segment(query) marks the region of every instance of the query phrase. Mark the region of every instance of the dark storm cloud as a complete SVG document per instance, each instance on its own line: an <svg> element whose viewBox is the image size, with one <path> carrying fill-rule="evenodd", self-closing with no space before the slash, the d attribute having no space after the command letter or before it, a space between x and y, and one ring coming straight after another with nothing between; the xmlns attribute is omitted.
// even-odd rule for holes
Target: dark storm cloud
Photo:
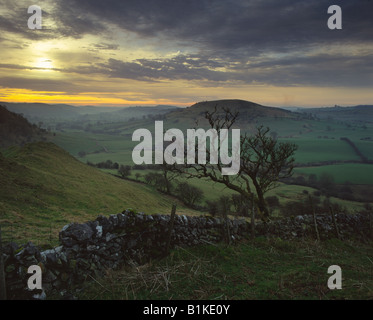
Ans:
<svg viewBox="0 0 373 320"><path fill-rule="evenodd" d="M12 3L10 1L6 1L6 6L7 10L5 14L0 15L0 30L3 32L9 32L13 34L21 35L30 39L39 39L43 38L54 37L54 35L52 35L46 30L37 33L32 31L28 29L27 24L28 18L31 16L27 14L27 8L23 7L17 7ZM4 37L1 41L7 40Z"/></svg>
<svg viewBox="0 0 373 320"><path fill-rule="evenodd" d="M242 0L104 0L67 0L50 3L48 10L43 11L43 18L53 23L51 29L32 32L26 28L28 14L24 7L16 4L21 2L4 0L8 9L8 14L0 17L0 29L19 34L28 39L34 39L71 37L78 38L88 34L103 35L107 40L115 29L132 32L141 38L158 40L159 49L165 44L175 52L179 50L187 53L170 58L156 59L139 59L132 61L123 61L118 57L99 64L92 63L81 66L72 66L62 71L86 74L99 73L107 76L145 81L173 80L214 81L221 82L225 81L240 82L245 84L258 83L277 85L314 85L367 87L373 84L372 56L360 50L362 45L373 46L373 0ZM343 12L343 30L329 30L327 26L328 15L327 10L329 5L339 4ZM104 41L93 45L86 50L117 50L120 46ZM332 45L341 46L341 52L322 53L322 49ZM343 45L356 48L354 54L343 52ZM316 48L320 48L319 52L309 53Z"/></svg>
<svg viewBox="0 0 373 320"><path fill-rule="evenodd" d="M191 58L187 56L178 56L174 58L161 60L139 59L133 62L126 62L115 59L109 59L108 63L100 65L106 70L105 72L112 77L124 78L147 81L153 81L165 79L170 80L177 80L181 79L188 80L199 80L222 81L226 81L227 77L226 73L207 69L210 64L216 67L217 64L213 62L205 61L199 58Z"/></svg>
<svg viewBox="0 0 373 320"><path fill-rule="evenodd" d="M371 87L373 80L373 54L357 55L334 55L322 53L314 56L293 56L273 59L258 58L251 63L226 61L219 59L214 61L207 56L193 54L189 55L181 54L171 58L163 59L139 59L129 62L116 59L110 59L105 63L99 63L60 69L59 71L83 74L103 74L110 77L151 82L163 80L184 80L218 82L228 82L246 84L267 84L283 86L315 85L337 87L335 86L354 87ZM13 65L0 65L0 67L19 69L28 68L23 66ZM210 84L205 82L203 85L209 86Z"/></svg>
<svg viewBox="0 0 373 320"><path fill-rule="evenodd" d="M327 27L327 8L337 1L313 0L265 0L228 0L224 1L208 0L163 0L159 1L139 0L105 0L68 0L60 3L64 6L69 6L74 13L88 13L96 17L100 20L114 24L123 29L134 32L145 37L163 36L172 39L189 42L201 47L233 50L245 48L258 52L265 49L288 50L298 45L314 43L323 43L339 41L372 41L373 22L373 1L367 0L337 0L343 11L343 32L332 32Z"/></svg>
<svg viewBox="0 0 373 320"><path fill-rule="evenodd" d="M75 38L79 38L86 34L98 34L106 32L106 28L100 21L100 17L96 17L92 15L88 12L84 12L76 9L67 5L63 5L62 7L58 7L53 11L53 15L56 26L55 31L57 36L71 37ZM65 3L62 0L61 3Z"/></svg>
<svg viewBox="0 0 373 320"><path fill-rule="evenodd" d="M119 45L115 44L103 43L99 43L101 44L94 44L93 46L94 50L117 50L119 49Z"/></svg>
<svg viewBox="0 0 373 320"><path fill-rule="evenodd" d="M322 86L366 87L371 87L373 83L373 53L361 55L345 55L342 53L333 55L321 53L313 56L295 56L273 59L269 59L246 65L242 64L236 68L241 71L245 70L242 80L254 77L256 81L276 85L312 85L316 84Z"/></svg>
<svg viewBox="0 0 373 320"><path fill-rule="evenodd" d="M362 56L338 56L323 54L310 57L298 57L271 59L254 63L237 63L232 67L232 63L217 62L201 57L182 55L173 58L161 60L138 59L133 62L127 62L114 59L109 59L108 63L93 66L84 70L89 73L102 73L113 77L145 81L172 80L205 80L215 82L228 82L246 84L267 84L283 86L316 85L324 86L371 87L373 80L373 54ZM225 68L225 71L219 71L215 68ZM79 69L83 74L83 69Z"/></svg>
<svg viewBox="0 0 373 320"><path fill-rule="evenodd" d="M181 80L179 79L193 80L226 81L228 73L219 71L213 69L226 67L226 63L214 61L206 57L204 58L198 55L182 55L180 54L172 58L164 59L139 59L129 62L111 58L106 63L91 63L84 65L78 65L61 69L55 69L53 70L64 72L82 74L103 74L110 77L129 79L152 82L160 80ZM18 65L0 64L0 68L21 69L39 69Z"/></svg>
<svg viewBox="0 0 373 320"><path fill-rule="evenodd" d="M27 27L27 20L30 15L27 12L28 2L3 0L8 14L0 16L0 30L18 33L31 38L55 37L68 36L78 38L86 34L109 34L108 24L115 25L123 30L134 32L143 37L162 37L187 45L195 46L202 50L221 50L221 54L226 50L253 55L268 50L288 51L299 45L322 44L347 41L352 42L367 41L372 42L373 22L373 1L369 0L268 0L264 1L260 0L157 0L69 0L50 2L47 7L43 7L43 19L51 21L51 29L46 28L37 32L30 32ZM332 31L327 28L327 7L334 4L340 5L343 11L343 31Z"/></svg>
<svg viewBox="0 0 373 320"><path fill-rule="evenodd" d="M307 55L307 51L332 45L371 45L373 41L373 0L341 0L337 1L311 0L229 0L225 1L205 0L164 0L160 1L138 0L68 0L60 3L64 6L68 6L75 15L86 14L102 22L97 28L104 32L105 25L112 24L123 30L134 32L140 37L159 39L161 47L163 41L172 41L174 48L192 48L199 53L193 56L188 54L164 59L140 59L130 62L112 59L99 67L112 77L151 81L156 81L160 79L175 79L221 81L231 80L246 83L262 83L282 85L368 86L373 84L371 56L357 53L353 56L339 52L334 55L323 54ZM328 30L327 21L330 16L327 12L328 7L334 4L340 5L343 12L343 30ZM87 32L78 26L77 31ZM269 54L271 59L262 58Z"/></svg>

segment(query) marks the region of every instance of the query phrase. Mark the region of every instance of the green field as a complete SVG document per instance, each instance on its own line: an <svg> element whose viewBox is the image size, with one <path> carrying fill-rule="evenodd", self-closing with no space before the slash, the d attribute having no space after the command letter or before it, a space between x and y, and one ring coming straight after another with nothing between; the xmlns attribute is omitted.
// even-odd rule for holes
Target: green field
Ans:
<svg viewBox="0 0 373 320"><path fill-rule="evenodd" d="M296 139L280 140L294 143L300 146L296 152L295 157L297 163L305 163L314 162L331 161L360 160L360 158L355 154L350 146L346 142L339 140L328 140L316 139L310 140L312 139Z"/></svg>
<svg viewBox="0 0 373 320"><path fill-rule="evenodd" d="M280 142L289 142L297 144L298 148L295 154L295 162L304 166L294 169L295 175L303 175L307 181L309 175L315 174L319 179L322 173L327 173L333 176L335 183L340 184L347 182L358 185L373 185L373 164L360 164L361 160L352 147L345 141L340 140L341 137L348 137L368 159L373 159L373 142L360 140L367 137L373 137L373 126L363 127L330 120L317 120L285 118L263 118L260 123L270 127L271 131L275 132ZM104 132L109 132L113 130L120 130L120 134L91 133L79 131L71 131L57 134L52 141L69 151L73 155L83 162L99 163L108 160L126 165L133 165L132 156L132 151L137 142L132 142L131 138L133 131L139 128L146 128L153 132L154 126L154 121L148 121L137 120L127 123L102 124L96 128ZM203 205L208 201L215 201L221 194L229 195L234 193L223 186L214 184L209 181L198 179L192 179L188 181L202 190L204 196ZM302 197L302 191L308 188L298 185L288 186L280 183L278 188L269 192L266 196L275 195L280 198L280 203L285 203ZM186 130L190 125L190 120L184 113L179 111L173 114L171 118L165 122L165 128L175 127ZM364 204L335 198L333 200L353 210L359 210ZM136 179L135 174L145 175L147 171L142 170L136 171L132 170L131 179ZM249 125L242 129L250 131L260 124L259 123ZM79 151L87 152L85 156L78 156ZM356 163L341 163L345 161L356 161ZM310 188L308 192L313 193L315 189ZM340 162L335 164L329 164L325 162ZM182 118L176 118L177 114L181 114ZM138 180L144 182L143 176ZM110 173L116 174L115 170Z"/></svg>
<svg viewBox="0 0 373 320"><path fill-rule="evenodd" d="M108 174L117 174L116 170L103 170L109 172L101 172L97 169L85 165L71 157L67 152L51 144L40 143L29 145L23 148L15 147L3 152L1 176L0 221L4 226L8 226L8 234L12 233L11 240L22 241L23 239L34 240L38 243L45 244L52 240L56 243L60 229L67 223L88 221L100 214L106 215L120 212L127 208L131 208L148 213L168 213L174 201L178 202L178 212L193 215L202 213L187 208L180 202L171 197L161 194L153 187L144 184L143 177L149 170L132 170L131 178L136 180L136 173L140 174L139 182L123 180ZM334 176L337 183L349 182L372 184L372 166L363 164L345 164L327 166L303 168L296 168L295 173L307 175L313 173L319 175L326 170ZM57 134L59 141L77 152L88 141L92 142L86 146L94 150L98 143L110 147L118 158L111 158L121 164L121 137L114 137L110 136L111 140L105 140L103 135L94 135L87 139L89 135L81 133ZM265 196L278 195L281 204L304 198L303 190L312 194L316 189L294 185L279 184L278 188L268 192ZM195 179L189 179L188 182L198 187L203 191L204 199L200 204L205 205L207 201L215 201L222 195L230 195L234 192L218 184L214 184L207 180ZM336 198L332 198L332 202L341 204L353 212L363 208L363 203L359 203ZM108 152L89 155L98 162L107 160ZM86 162L86 157L78 160Z"/></svg>
<svg viewBox="0 0 373 320"><path fill-rule="evenodd" d="M307 175L314 174L319 178L321 174L326 172L332 175L336 183L341 184L348 182L355 184L360 184L373 185L373 164L339 164L337 165L329 165L317 167L297 168L295 170L296 173L305 174Z"/></svg>
<svg viewBox="0 0 373 320"><path fill-rule="evenodd" d="M56 144L70 153L81 161L84 162L90 161L91 162L96 163L108 160L122 164L131 165L133 164L132 157L132 151L137 142L131 142L131 137L127 137L118 135L117 136L105 134L95 134L78 131L72 131L70 132L58 133L49 140ZM78 155L81 151L85 152L86 156L80 157Z"/></svg>
<svg viewBox="0 0 373 320"><path fill-rule="evenodd" d="M358 141L354 141L355 145L357 146L364 156L371 160L373 159L373 139L372 141L368 141L356 140Z"/></svg>
<svg viewBox="0 0 373 320"><path fill-rule="evenodd" d="M55 143L68 151L73 155L77 157L79 152L83 151L88 154L83 157L78 158L83 162L88 161L95 163L108 160L122 164L133 165L132 156L132 151L138 142L133 142L129 136L116 136L101 134L90 134L79 132L72 132L70 133L58 133L51 141ZM295 155L296 163L303 163L327 161L333 161L360 160L351 147L345 142L340 140L324 139L288 138L286 139L280 139L281 142L289 142L297 144L299 147ZM367 157L372 156L369 147L370 142L358 144L363 146L362 151L364 151Z"/></svg>
<svg viewBox="0 0 373 320"><path fill-rule="evenodd" d="M373 127L368 127L366 130L359 127L348 127L344 124L336 123L324 120L320 121L285 119L263 119L260 123L266 126L270 127L272 131L276 133L280 141L296 143L299 147L296 153L296 162L303 163L327 161L361 160L354 151L345 141L341 141L340 138L347 137L351 140L360 148L362 153L369 159L373 159L373 142L359 140L368 137L373 137ZM137 143L132 141L132 134L136 129L145 128L154 131L154 121L145 121L137 120L130 123L126 122L121 125L117 123L101 125L97 127L103 132L110 132L111 128L120 129L120 133L115 135L102 133L100 134L78 131L71 131L62 133L58 132L56 136L52 138L52 141L77 157L79 151L84 151L88 154L79 160L83 161L100 162L110 159L115 162L132 165L132 150ZM196 127L195 123L188 127L189 122L184 119L178 119L177 124L172 121L166 121L164 125L165 129L174 127L186 131L186 129ZM252 130L260 124L256 123L242 128L242 133L246 130ZM96 151L100 151L97 153L92 153Z"/></svg>

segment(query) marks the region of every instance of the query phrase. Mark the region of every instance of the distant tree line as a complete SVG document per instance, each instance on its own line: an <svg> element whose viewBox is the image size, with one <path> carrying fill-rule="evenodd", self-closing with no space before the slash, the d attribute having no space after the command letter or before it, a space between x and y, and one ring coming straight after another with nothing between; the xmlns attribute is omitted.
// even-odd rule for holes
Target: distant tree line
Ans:
<svg viewBox="0 0 373 320"><path fill-rule="evenodd" d="M118 170L116 174L122 178L130 179L132 170L136 170L135 180L140 181L141 176L143 182L153 187L160 192L174 196L181 201L187 206L193 209L207 212L214 217L223 217L230 215L245 217L250 217L252 211L255 206L255 202L251 198L248 202L240 193L234 193L230 195L222 195L213 201L206 199L202 189L186 181L180 181L177 175L173 176L163 174L168 169L161 165L121 165L110 160L94 164L88 161L87 164L98 168L113 169ZM347 183L339 186L335 183L334 178L330 173L325 172L319 175L311 174L308 177L300 176L288 178L287 182L293 184L307 186L317 189L311 193L307 190L303 190L303 197L299 200L289 201L284 204L280 204L280 199L276 196L269 196L265 197L265 202L270 213L276 212L281 216L294 216L302 214L312 214L312 209L310 205L310 196L316 213L317 214L324 214L328 213L332 204L334 212L347 212L346 208L330 202L329 197L334 196L352 201L356 200L351 188L351 184ZM144 174L139 173L141 170L152 170ZM321 200L323 195L325 200ZM367 203L371 200L366 199Z"/></svg>
<svg viewBox="0 0 373 320"><path fill-rule="evenodd" d="M371 190L358 189L358 188L348 181L342 184L336 184L333 174L326 172L322 172L319 177L315 174L311 174L307 176L299 175L287 178L280 181L287 184L305 186L317 189L316 194L322 195L326 196L331 197L331 196L350 201L369 202L371 201Z"/></svg>
<svg viewBox="0 0 373 320"><path fill-rule="evenodd" d="M327 172L322 172L319 177L315 174L311 174L307 176L301 175L286 178L281 180L281 182L288 184L306 186L313 188L318 189L324 194L328 195L336 186L335 180L333 175Z"/></svg>
<svg viewBox="0 0 373 320"><path fill-rule="evenodd" d="M102 169L119 169L119 164L110 160L106 160L98 163L93 163L89 161L87 161L87 164L94 167Z"/></svg>
<svg viewBox="0 0 373 320"><path fill-rule="evenodd" d="M116 162L114 162L111 160L107 160L97 163L93 163L89 161L87 161L87 165L101 169L111 169L118 170L117 172L120 177L122 178L126 178L131 175L131 166L127 165L121 165Z"/></svg>
<svg viewBox="0 0 373 320"><path fill-rule="evenodd" d="M275 211L279 217L294 217L300 215L312 215L314 210L316 215L324 215L330 213L331 207L334 213L349 213L348 209L342 205L331 201L329 197L322 198L322 193L316 190L311 195L307 190L303 190L302 196L300 199L287 201L282 204L277 196L269 196L265 198L266 203L272 216ZM240 195L236 194L230 195L232 196L222 195L215 201L207 201L207 211L213 216L218 216L220 217L228 215L247 217L250 217L251 211L253 208L253 203L241 202ZM368 212L373 208L367 201L362 212Z"/></svg>

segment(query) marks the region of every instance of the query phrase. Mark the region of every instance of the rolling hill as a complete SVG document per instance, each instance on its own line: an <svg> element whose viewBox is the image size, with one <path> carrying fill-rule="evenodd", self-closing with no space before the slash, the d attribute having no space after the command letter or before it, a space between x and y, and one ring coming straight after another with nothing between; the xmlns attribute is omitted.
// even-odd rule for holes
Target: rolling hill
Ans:
<svg viewBox="0 0 373 320"><path fill-rule="evenodd" d="M1 102L2 105L6 106L9 111L19 114L21 114L32 123L44 122L44 125L52 125L58 122L87 122L87 123L96 121L107 122L127 121L132 118L142 118L143 116L147 117L149 115L159 115L167 113L178 108L174 106L163 105L151 106L118 107L81 106L75 106L64 104L29 103L15 103Z"/></svg>
<svg viewBox="0 0 373 320"><path fill-rule="evenodd" d="M181 110L182 112L191 116L192 114L197 115L203 115L200 113L206 111L213 112L216 106L217 112L222 112L223 108L227 108L232 112L238 111L241 115L245 115L250 114L252 118L269 116L274 117L276 116L281 117L293 117L292 112L280 108L270 107L265 106L249 101L234 99L229 100L225 99L224 100L206 101L196 103L189 107Z"/></svg>
<svg viewBox="0 0 373 320"><path fill-rule="evenodd" d="M222 100L198 102L189 107L167 113L165 122L176 124L186 125L190 127L194 127L197 120L199 126L205 127L209 125L204 119L205 112L214 112L216 107L217 114L222 115L225 109L229 109L233 113L239 113L236 123L236 127L245 127L248 123L252 123L262 119L277 118L292 119L296 118L296 114L283 109L272 107L263 106L253 102L235 99L237 100Z"/></svg>
<svg viewBox="0 0 373 320"><path fill-rule="evenodd" d="M76 107L68 105L63 104L59 105L55 105L42 103L11 103L3 102L2 104L4 105L11 111L18 114L21 114L29 120L35 119L39 120L52 119L72 119L78 117L80 114Z"/></svg>
<svg viewBox="0 0 373 320"><path fill-rule="evenodd" d="M156 107L135 107L119 110L109 115L117 118L110 123L102 123L89 126L85 131L87 132L113 135L125 137L131 137L135 129L144 128L154 131L154 120L162 120L164 124L164 129L175 128L182 130L198 127L209 128L209 125L204 116L206 111L213 112L216 106L218 114L223 115L223 109L228 108L232 113L239 112L239 116L236 121L234 127L243 129L245 131L249 131L254 130L256 126L264 121L287 120L291 120L295 121L299 118L302 118L304 115L278 108L263 106L252 102L241 100L218 100L210 101L200 102L186 108L176 108L160 106ZM130 121L121 121L120 113L130 112L131 109L133 114L133 112L148 112L147 117L145 114L135 117Z"/></svg>
<svg viewBox="0 0 373 320"><path fill-rule="evenodd" d="M360 123L373 123L373 105L357 105L359 106L343 107L337 106L333 107L321 108L313 108L303 109L299 110L299 112L312 114L313 115L320 119L331 119L341 121Z"/></svg>

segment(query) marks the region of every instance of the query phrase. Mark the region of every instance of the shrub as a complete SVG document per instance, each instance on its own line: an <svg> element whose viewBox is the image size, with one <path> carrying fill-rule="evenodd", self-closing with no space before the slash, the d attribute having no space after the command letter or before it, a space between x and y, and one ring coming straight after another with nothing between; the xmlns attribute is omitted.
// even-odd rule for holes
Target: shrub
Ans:
<svg viewBox="0 0 373 320"><path fill-rule="evenodd" d="M118 172L121 176L121 177L125 178L123 177L128 177L131 173L131 167L129 165L123 166L125 165L121 165L119 168Z"/></svg>
<svg viewBox="0 0 373 320"><path fill-rule="evenodd" d="M197 203L203 199L203 191L199 188L195 186L193 186L186 182L183 182L177 185L176 192L177 196L187 205L192 207Z"/></svg>

